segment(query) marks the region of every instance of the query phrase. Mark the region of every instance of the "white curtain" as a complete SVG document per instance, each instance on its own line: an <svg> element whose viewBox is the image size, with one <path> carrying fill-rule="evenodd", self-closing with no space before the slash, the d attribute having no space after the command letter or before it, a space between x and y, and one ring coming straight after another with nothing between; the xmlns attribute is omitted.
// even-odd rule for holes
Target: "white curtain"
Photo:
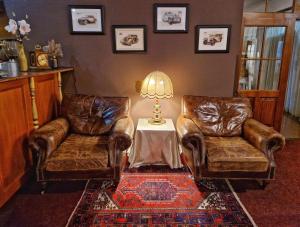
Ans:
<svg viewBox="0 0 300 227"><path fill-rule="evenodd" d="M285 31L285 27L247 27L244 31L243 54L249 58L274 58L281 59L283 47ZM245 69L248 73L248 77L252 79L252 84L245 89L257 89L257 87L261 90L278 90L279 77L280 75L281 60L248 60L245 65ZM263 34L265 28L264 53L261 53ZM257 85L260 63L261 65L260 82L259 87ZM246 45L250 42L251 44L250 46Z"/></svg>
<svg viewBox="0 0 300 227"><path fill-rule="evenodd" d="M243 48L243 53L242 53L245 57L252 58L259 58L261 54L260 52L261 50L263 34L263 27L245 27L244 33ZM247 73L248 78L244 78L250 81L242 88L244 89L250 90L253 89L257 89L257 84L259 68L260 61L256 60L247 60L244 64L244 70L248 72ZM249 44L250 41L250 46Z"/></svg>
<svg viewBox="0 0 300 227"><path fill-rule="evenodd" d="M288 87L286 95L285 107L285 111L291 114L296 117L300 117L300 21L297 21L296 24L293 53L290 69L288 83Z"/></svg>
<svg viewBox="0 0 300 227"><path fill-rule="evenodd" d="M284 36L285 32L285 28L283 27L268 27L266 30L265 40L264 45L265 45L264 50L264 55L263 57L271 58L275 58L275 57L280 59L282 57L283 43ZM273 60L269 61L262 61L261 75L259 89L264 90L278 90L278 86L280 73L281 62L280 60L274 61L276 60Z"/></svg>

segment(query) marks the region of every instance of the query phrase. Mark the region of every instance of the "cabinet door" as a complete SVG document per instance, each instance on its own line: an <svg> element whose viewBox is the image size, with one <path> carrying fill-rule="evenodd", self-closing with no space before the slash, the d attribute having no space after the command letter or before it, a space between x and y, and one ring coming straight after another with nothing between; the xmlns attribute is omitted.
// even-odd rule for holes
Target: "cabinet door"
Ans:
<svg viewBox="0 0 300 227"><path fill-rule="evenodd" d="M39 77L35 77L34 79L35 83L36 95L36 101L38 116L39 125L41 126L55 118L57 116L58 98L58 87L57 74L53 73L54 74L44 75Z"/></svg>
<svg viewBox="0 0 300 227"><path fill-rule="evenodd" d="M26 147L26 140L30 132L33 128L33 124L28 81L27 79L20 79L22 80L11 81L3 83L0 83L0 138L0 207L8 200L10 196L18 190L21 184L21 181L28 167L28 162L29 153Z"/></svg>

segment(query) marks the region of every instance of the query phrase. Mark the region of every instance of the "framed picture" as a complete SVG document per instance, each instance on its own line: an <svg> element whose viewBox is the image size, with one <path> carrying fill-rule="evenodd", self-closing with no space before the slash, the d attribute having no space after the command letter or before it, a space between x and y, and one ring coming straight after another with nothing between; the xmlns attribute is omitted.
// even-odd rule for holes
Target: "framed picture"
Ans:
<svg viewBox="0 0 300 227"><path fill-rule="evenodd" d="M159 33L187 33L188 31L188 23L189 5L187 4L155 4L153 5L154 15L154 32Z"/></svg>
<svg viewBox="0 0 300 227"><path fill-rule="evenodd" d="M70 17L71 30L71 34L104 34L104 10L103 6L97 5L69 5Z"/></svg>
<svg viewBox="0 0 300 227"><path fill-rule="evenodd" d="M121 53L140 52L146 52L147 48L146 47L146 26L144 25L113 25L112 28L113 48L113 52L116 53Z"/></svg>
<svg viewBox="0 0 300 227"><path fill-rule="evenodd" d="M195 40L196 43L195 48L195 52L198 53L229 53L230 38L231 26L229 25L198 25L194 28L196 29L195 34L196 35Z"/></svg>

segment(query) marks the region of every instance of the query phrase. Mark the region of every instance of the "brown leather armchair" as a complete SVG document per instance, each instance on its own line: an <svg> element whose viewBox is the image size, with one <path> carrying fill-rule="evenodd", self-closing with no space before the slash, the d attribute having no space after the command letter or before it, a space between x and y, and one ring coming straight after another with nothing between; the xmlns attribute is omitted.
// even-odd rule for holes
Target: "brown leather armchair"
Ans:
<svg viewBox="0 0 300 227"><path fill-rule="evenodd" d="M184 162L190 169L196 180L203 178L228 178L235 179L244 178L261 180L265 183L269 180L274 178L276 166L273 155L275 151L282 149L285 143L284 137L273 129L253 119L250 101L246 98L241 98L237 97L233 98L205 97L199 96L184 96L182 102L182 112L177 121L177 131L180 143L182 149Z"/></svg>
<svg viewBox="0 0 300 227"><path fill-rule="evenodd" d="M127 150L131 145L134 131L134 125L132 120L129 115L130 102L128 97L102 97L82 95L68 95L64 97L62 104L62 113L60 117L46 124L33 132L29 140L29 145L33 154L36 170L37 181L42 183L44 192L47 181L76 180L90 179L90 178L119 180L123 151Z"/></svg>

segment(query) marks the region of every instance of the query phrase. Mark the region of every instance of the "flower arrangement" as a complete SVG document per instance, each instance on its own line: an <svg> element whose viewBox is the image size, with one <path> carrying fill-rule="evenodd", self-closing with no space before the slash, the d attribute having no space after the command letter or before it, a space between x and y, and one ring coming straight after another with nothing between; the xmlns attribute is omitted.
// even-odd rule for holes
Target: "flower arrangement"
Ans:
<svg viewBox="0 0 300 227"><path fill-rule="evenodd" d="M60 43L56 43L54 39L48 41L48 45L44 47L46 48L45 49L48 53L50 57L50 64L52 68L57 68L58 66L58 59L59 57L63 57L63 53L61 44Z"/></svg>
<svg viewBox="0 0 300 227"><path fill-rule="evenodd" d="M19 42L23 42L24 39L28 40L28 33L31 31L30 24L27 23L25 19L24 19L17 21L13 19L9 19L9 23L6 27L5 25L5 30L11 33L16 36L16 38ZM14 12L13 14L14 18L16 16ZM28 15L26 15L26 19L28 19Z"/></svg>
<svg viewBox="0 0 300 227"><path fill-rule="evenodd" d="M64 57L63 56L62 48L60 43L56 43L54 39L53 39L49 41L48 42L48 54L52 57L56 58L60 57Z"/></svg>
<svg viewBox="0 0 300 227"><path fill-rule="evenodd" d="M28 15L26 15L26 18L21 20L17 21L14 19L9 19L9 23L4 29L9 32L15 35L16 39L18 42L18 59L20 70L21 71L28 71L28 63L25 51L23 44L23 39L28 40L28 35L31 30L30 26L31 25L27 23L25 19L28 19ZM12 13L13 17L17 17L16 16L14 12Z"/></svg>

